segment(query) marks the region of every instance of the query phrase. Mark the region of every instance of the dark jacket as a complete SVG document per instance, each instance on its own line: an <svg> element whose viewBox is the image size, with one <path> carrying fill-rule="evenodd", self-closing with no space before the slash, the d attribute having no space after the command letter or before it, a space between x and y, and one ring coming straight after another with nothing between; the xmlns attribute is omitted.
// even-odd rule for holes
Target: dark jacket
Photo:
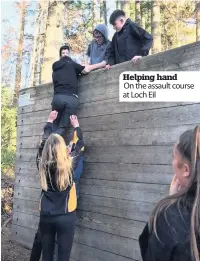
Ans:
<svg viewBox="0 0 200 261"><path fill-rule="evenodd" d="M97 64L103 61L107 61L107 57L106 57L108 46L109 48L110 42L108 39L108 31L107 26L103 24L100 24L96 26L94 30L98 30L104 37L104 42L100 45L97 43L95 39L92 40L88 47L86 55L89 57L90 57L90 64Z"/></svg>
<svg viewBox="0 0 200 261"><path fill-rule="evenodd" d="M56 184L56 172L57 170L56 163L53 163L50 168L50 172L47 176L47 187L48 187L47 191L42 191L42 194L40 202L40 208L41 214L48 215L58 215L63 214L74 211L76 208L76 201L77 197L76 194L75 183L73 182L72 186L68 186L67 190L59 191ZM80 160L83 156L84 148L84 144L80 127L74 129L73 143L74 141L71 156L73 160L72 164L73 168L73 173L76 168ZM39 166L39 162L41 157L45 142L46 141L42 141L39 147L37 157L37 166ZM44 132L48 133L49 135L53 132L52 127L52 123L47 123L44 128Z"/></svg>
<svg viewBox="0 0 200 261"><path fill-rule="evenodd" d="M73 157L74 169L74 182L76 183L76 187L77 197L78 199L78 191L79 193L78 183L83 170L83 160L84 144L83 139L82 132L80 128L75 128L74 130L72 142L72 151L71 156ZM39 227L38 226L37 234L36 232L35 237L31 253L30 260L31 261L39 261L41 256L42 250L42 242L41 235ZM52 132L52 128L51 123L47 123L44 128L44 130L47 138ZM42 141L39 147L40 151L37 155L37 166L38 168L40 158L39 155L41 155L45 142L46 141Z"/></svg>
<svg viewBox="0 0 200 261"><path fill-rule="evenodd" d="M108 61L107 63L111 65L117 64L131 60L134 56L144 56L148 55L150 48L151 48L153 39L151 35L146 31L138 25L130 20L131 19L127 19L126 23L124 25L120 31L121 32L116 32L113 37L108 52Z"/></svg>
<svg viewBox="0 0 200 261"><path fill-rule="evenodd" d="M74 62L71 58L66 56L67 57L62 57L60 60L55 62L52 66L53 71L52 75L54 87L54 94L60 94L64 93L69 95L78 94L78 77L85 67L81 65Z"/></svg>
<svg viewBox="0 0 200 261"><path fill-rule="evenodd" d="M144 229L139 239L140 247L143 261L191 261L190 240L190 230L191 208L181 206L180 211L176 205L171 205L166 211L166 219L164 213L160 214L157 220L157 233L159 240L154 233L150 234L149 231L148 224ZM199 247L200 251L200 241L198 241Z"/></svg>

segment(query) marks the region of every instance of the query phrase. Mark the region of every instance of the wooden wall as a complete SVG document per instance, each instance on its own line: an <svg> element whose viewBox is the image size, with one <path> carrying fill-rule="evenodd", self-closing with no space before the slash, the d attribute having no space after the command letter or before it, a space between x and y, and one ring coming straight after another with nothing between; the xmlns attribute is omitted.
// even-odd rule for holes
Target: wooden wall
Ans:
<svg viewBox="0 0 200 261"><path fill-rule="evenodd" d="M80 109L78 113L86 144L85 163L84 173L81 179L80 192L81 192L77 216L78 216L77 225L71 260L82 261L120 261L141 260L138 242L138 238L155 204L168 193L169 185L173 173L171 168L173 146L180 134L200 123L200 103L118 103L118 80L121 72L134 70L200 70L200 42L144 58L137 67L130 62L115 66L108 72L102 70L92 73L88 76L80 77ZM31 247L38 222L38 200L40 193L40 185L35 160L37 147L43 127L49 113L52 96L52 83L27 89L20 94L31 93L31 105L19 107L18 114L18 130L15 189L14 198L13 235L15 240L27 247Z"/></svg>

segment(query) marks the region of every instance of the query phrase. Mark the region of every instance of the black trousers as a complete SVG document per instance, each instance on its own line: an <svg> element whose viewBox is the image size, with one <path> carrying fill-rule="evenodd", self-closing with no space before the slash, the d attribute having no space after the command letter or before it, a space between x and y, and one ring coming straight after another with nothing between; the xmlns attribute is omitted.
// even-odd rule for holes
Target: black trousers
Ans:
<svg viewBox="0 0 200 261"><path fill-rule="evenodd" d="M38 229L37 233L36 233L32 249L30 259L30 261L39 261L41 256L42 250L42 243L40 229Z"/></svg>
<svg viewBox="0 0 200 261"><path fill-rule="evenodd" d="M73 242L74 234L76 219L76 211L63 215L55 216L45 216L41 215L40 218L40 224L39 226L41 234L42 244L42 249L43 251L42 256L43 256L42 260L45 261L53 261L54 255L55 239L57 234L58 252L58 256L57 256L59 261L69 261Z"/></svg>
<svg viewBox="0 0 200 261"><path fill-rule="evenodd" d="M58 116L56 120L54 121L53 126L53 130L54 132L63 136L65 135L66 129L68 127L70 120L70 116L72 115L76 115L77 110L79 103L79 102L78 98L72 95L71 96L66 94L55 94L52 101L52 110L54 110L58 111Z"/></svg>

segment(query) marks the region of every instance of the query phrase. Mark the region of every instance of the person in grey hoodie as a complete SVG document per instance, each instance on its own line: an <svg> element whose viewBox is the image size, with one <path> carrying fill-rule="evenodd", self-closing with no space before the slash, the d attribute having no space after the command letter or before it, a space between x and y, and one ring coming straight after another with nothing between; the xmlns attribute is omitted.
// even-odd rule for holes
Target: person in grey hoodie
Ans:
<svg viewBox="0 0 200 261"><path fill-rule="evenodd" d="M106 25L102 24L98 24L95 28L93 32L93 39L89 45L86 54L86 64L90 64L95 66L95 69L99 69L105 67L105 66L107 62L107 51L110 44L110 42L108 39L108 29Z"/></svg>

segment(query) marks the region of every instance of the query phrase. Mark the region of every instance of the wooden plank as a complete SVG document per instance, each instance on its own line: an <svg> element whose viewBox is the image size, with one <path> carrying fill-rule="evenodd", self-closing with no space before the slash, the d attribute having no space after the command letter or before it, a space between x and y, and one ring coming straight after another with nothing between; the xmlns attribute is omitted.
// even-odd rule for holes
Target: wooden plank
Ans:
<svg viewBox="0 0 200 261"><path fill-rule="evenodd" d="M107 147L108 145L113 146L147 145L166 145L175 144L182 133L189 129L192 129L197 125L193 124L194 125L173 126L162 128L150 128L147 130L146 128L134 129L115 130L106 131L84 132L84 141L87 146L99 146L103 147L103 146ZM20 136L17 142L17 146L21 148L37 148L40 140L41 140L41 135L33 136L26 137ZM68 135L72 138L72 134Z"/></svg>
<svg viewBox="0 0 200 261"><path fill-rule="evenodd" d="M80 244L76 242L74 242L71 255L72 256L77 260L82 261L122 261L130 261L135 259L131 259L121 256L105 251L95 248L90 247L83 244Z"/></svg>
<svg viewBox="0 0 200 261"><path fill-rule="evenodd" d="M29 200L25 198L24 199L14 198L13 211L14 211L13 220L15 217L15 213L18 212L25 213L30 215L39 216L39 201L37 200L32 201L34 200Z"/></svg>
<svg viewBox="0 0 200 261"><path fill-rule="evenodd" d="M118 163L124 163L131 164L129 163L144 164L151 164L156 165L156 164L160 165L164 164L167 165L171 164L172 160L171 155L172 155L173 147L171 146L129 146L97 147L91 147L87 146L85 154L85 162L93 163L97 162ZM16 159L20 161L35 162L36 157L37 149L18 149L18 151Z"/></svg>
<svg viewBox="0 0 200 261"><path fill-rule="evenodd" d="M114 234L120 236L138 240L139 235L141 234L144 228L145 224L145 223L137 221L130 220L124 218L112 217L108 215L105 215L89 212L77 210L77 224L82 227L86 227L92 229L108 233Z"/></svg>
<svg viewBox="0 0 200 261"><path fill-rule="evenodd" d="M88 176L88 172L84 171L83 175L80 180L81 184L99 184L99 186L109 185L116 186L116 184L120 184L118 186L124 187L123 186L122 184L130 183L130 185L133 189L137 189L138 186L140 188L139 189L148 187L149 188L155 189L155 191L160 191L161 185L163 189L163 187L169 184L172 178L172 174L163 174L146 173L142 173L126 172L123 171L123 175L119 170L118 173L119 177L115 178L115 176L116 172L111 172L107 171L106 173L102 170L98 175L97 178L95 176L93 177ZM25 187L40 188L40 179L38 171L34 171L36 172L29 172L21 174L16 174L15 185ZM91 176L93 172L89 172ZM152 176L153 174L154 174L153 179ZM105 173L107 176L106 178Z"/></svg>
<svg viewBox="0 0 200 261"><path fill-rule="evenodd" d="M80 184L83 188L84 190L84 185L89 186L102 187L106 189L106 188L119 189L129 191L139 191L144 192L142 191L153 193L166 193L170 186L166 185L153 184L139 183L130 182L118 181L103 180L91 179L87 179L83 178L80 180ZM20 187L37 188L41 189L40 184L40 180L38 176L36 179L32 178L33 177L28 178L24 176L20 180L18 176L15 183L15 185Z"/></svg>
<svg viewBox="0 0 200 261"><path fill-rule="evenodd" d="M18 226L25 227L33 230L37 230L39 222L39 216L32 215L15 211L15 215L13 217L12 224Z"/></svg>
<svg viewBox="0 0 200 261"><path fill-rule="evenodd" d="M71 254L71 258L80 261L108 261L106 260L113 261L130 261L130 259L122 256L121 256L98 249L88 246L83 243L78 243L74 241L72 250ZM22 245L31 250L33 242L36 230L34 230L27 228L14 225L13 224L12 229L13 239L20 243ZM131 260L135 260L133 259L131 259Z"/></svg>
<svg viewBox="0 0 200 261"><path fill-rule="evenodd" d="M108 115L101 116L95 117L91 117L83 119L80 119L80 125L83 131L90 131L117 130L131 129L146 128L146 129L158 127L177 126L191 124L199 124L200 120L200 104L192 104L194 105L189 105L174 107L155 109L144 111L131 112L118 114Z"/></svg>
<svg viewBox="0 0 200 261"><path fill-rule="evenodd" d="M84 170L81 179L88 179L105 180L131 182L142 183L165 184L169 184L171 181L173 173L172 166L168 165L151 165L129 164L123 164L101 163L84 163ZM34 169L23 167L23 168L16 170L16 184L20 183L21 186L27 186L28 183L34 184L39 187L40 178L39 177L38 171L36 167ZM23 163L27 166L29 164Z"/></svg>
<svg viewBox="0 0 200 261"><path fill-rule="evenodd" d="M131 200L141 202L147 202L154 203L158 201L164 197L168 194L169 187L168 185L148 184L140 183L118 182L98 180L92 179L94 180L86 180L82 179L80 183L80 193L84 195L89 195L102 196L106 198L111 198ZM16 184L15 183L14 197L22 199L24 198L32 200L39 200L41 193L41 189L39 188L31 187L33 185L29 182L29 187L25 187L19 186L20 183Z"/></svg>
<svg viewBox="0 0 200 261"><path fill-rule="evenodd" d="M159 193L157 194L163 193L167 193L165 192L169 189L169 185L148 184L142 183L127 182L121 181L114 181L102 180L90 179L86 179L82 178L80 181L81 186L96 186L100 188L102 187L106 189L108 188L125 190L126 191L143 191L153 193Z"/></svg>
<svg viewBox="0 0 200 261"><path fill-rule="evenodd" d="M111 96L110 98L106 95L103 100L99 100L94 102L90 102L84 103L80 101L80 103L78 109L78 115L80 118L84 117L88 117L108 114L112 114L126 112L142 110L146 110L156 108L171 107L184 105L189 104L193 104L190 102L184 102L186 103L181 102L177 103L169 102L164 103L162 102L147 102L149 103L137 102L132 103L126 102L119 102L118 92L117 97L116 99L115 96L111 91L109 96ZM52 97L44 98L37 97L35 104L22 107L20 107L18 111L18 115L30 113L35 112L42 113L42 111L51 110L51 107ZM90 95L96 96L98 94L94 93L94 94L90 93ZM95 92L97 92L97 87L95 87ZM105 92L105 88L103 88L104 90ZM117 82L116 85L118 84ZM113 95L112 97L111 94Z"/></svg>
<svg viewBox="0 0 200 261"><path fill-rule="evenodd" d="M79 243L83 242L87 245L96 248L115 254L129 258L135 259L137 260L141 260L139 247L137 241L132 239L121 237L114 235L98 231L85 228L84 228L77 226L75 236L75 241Z"/></svg>
<svg viewBox="0 0 200 261"><path fill-rule="evenodd" d="M12 225L12 239L16 241L21 245L26 248L31 249L33 244L33 241L35 236L36 230L34 229L35 230L28 228L22 227L20 226Z"/></svg>
<svg viewBox="0 0 200 261"><path fill-rule="evenodd" d="M151 203L131 201L124 200L120 199L100 197L92 195L84 195L80 194L80 197L78 201L78 210L93 213L106 215L114 217L124 218L137 221L146 222L149 218L150 212L154 209L155 204ZM39 204L37 199L30 200L26 199L14 198L14 211L35 215L39 215Z"/></svg>
<svg viewBox="0 0 200 261"><path fill-rule="evenodd" d="M23 187L16 184L15 185L14 194L14 198L22 199L26 198L24 199L36 201L38 202L40 198L41 194L41 189L37 188L27 187Z"/></svg>
<svg viewBox="0 0 200 261"><path fill-rule="evenodd" d="M138 238L144 228L145 224L144 222L135 221L123 218L113 217L106 215L99 214L90 212L80 211L78 209L77 214L77 225L81 227L97 230L103 232L112 234L124 237L133 239L138 240ZM27 227L31 229L37 229L39 222L39 215L36 216L32 214L29 214L22 212L15 211L15 214L13 218L12 224L16 225L21 226Z"/></svg>
<svg viewBox="0 0 200 261"><path fill-rule="evenodd" d="M156 193L141 191L126 191L118 189L117 190L112 188L102 188L95 186L88 185L84 185L80 184L80 193L84 195L92 195L99 196L99 197L103 195L103 196L106 201L106 198L113 198L137 201L139 202L143 202L156 203L167 195L168 190L165 191L165 193L159 193L161 194Z"/></svg>
<svg viewBox="0 0 200 261"><path fill-rule="evenodd" d="M83 131L110 130L114 129L114 130L138 128L152 128L158 126L162 127L167 126L173 126L191 124L195 124L200 122L200 103L195 103L197 104L186 105L156 109L141 111L130 112L117 114L107 115L86 118L79 118L81 127ZM30 124L44 123L47 119L48 115L50 111L47 111L28 113L26 115L22 114L18 116L18 126Z"/></svg>
<svg viewBox="0 0 200 261"><path fill-rule="evenodd" d="M75 234L74 241L81 244L83 243L88 246L112 253L118 255L137 260L141 260L139 247L137 241L132 239L121 237L114 235L90 229L77 226ZM13 225L12 229L15 240L17 239L17 241L23 245L30 247L32 246L35 233L36 230L31 229L29 228Z"/></svg>

